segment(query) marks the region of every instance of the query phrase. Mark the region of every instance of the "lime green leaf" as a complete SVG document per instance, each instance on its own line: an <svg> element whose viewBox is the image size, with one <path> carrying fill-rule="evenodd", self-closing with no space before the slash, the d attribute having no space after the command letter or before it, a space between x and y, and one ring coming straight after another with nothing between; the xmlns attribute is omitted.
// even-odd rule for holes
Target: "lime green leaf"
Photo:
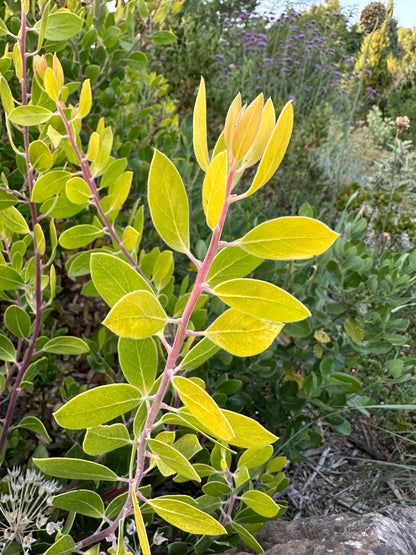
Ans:
<svg viewBox="0 0 416 555"><path fill-rule="evenodd" d="M254 317L276 322L289 322L301 320L311 315L309 310L299 301L287 292L272 284L260 280L248 279L235 279L221 283L214 288L213 293L228 305L244 313Z"/></svg>
<svg viewBox="0 0 416 555"><path fill-rule="evenodd" d="M207 514L184 502L170 498L166 498L162 496L156 499L149 500L148 503L156 513L170 524L184 531L192 534L219 535L226 534L226 531L221 524L217 522L214 518Z"/></svg>
<svg viewBox="0 0 416 555"><path fill-rule="evenodd" d="M43 347L43 351L58 354L63 354L76 355L85 353L89 352L89 348L87 344L81 338L75 337L61 337L56 337L47 341Z"/></svg>
<svg viewBox="0 0 416 555"><path fill-rule="evenodd" d="M185 253L189 251L189 209L187 195L181 178L177 170L171 161L167 157L157 150L155 150L149 173L148 188L148 200L152 218L154 225L162 239L173 249Z"/></svg>
<svg viewBox="0 0 416 555"><path fill-rule="evenodd" d="M77 34L82 29L83 23L83 19L74 13L66 9L62 8L53 13L48 15L45 32L45 39L53 41L67 41ZM39 34L41 27L41 21L39 21L34 25L34 30Z"/></svg>
<svg viewBox="0 0 416 555"><path fill-rule="evenodd" d="M269 445L277 441L278 437L267 430L256 421L246 416L227 410L223 409L222 412L229 422L234 432L234 437L228 442L234 445L242 448L259 447Z"/></svg>
<svg viewBox="0 0 416 555"><path fill-rule="evenodd" d="M122 297L129 293L140 290L144 290L153 293L152 288L140 274L126 262L112 255L103 253L94 253L91 257L91 277L98 292L110 307L114 306Z"/></svg>
<svg viewBox="0 0 416 555"><path fill-rule="evenodd" d="M125 338L121 337L118 344L119 362L124 375L128 382L138 388L143 395L149 394L156 378L157 366L158 359L156 346L152 338L136 339Z"/></svg>
<svg viewBox="0 0 416 555"><path fill-rule="evenodd" d="M219 347L215 345L207 338L204 338L196 344L187 354L181 362L179 366L182 370L187 370L197 368L214 355L219 351Z"/></svg>
<svg viewBox="0 0 416 555"><path fill-rule="evenodd" d="M213 230L218 223L223 209L226 195L228 169L227 150L220 153L217 157L213 159L207 169L203 184L203 206L208 225Z"/></svg>
<svg viewBox="0 0 416 555"><path fill-rule="evenodd" d="M148 439L147 442L150 449L154 456L155 454L158 461L160 460L174 471L188 479L192 480L201 481L199 476L191 464L180 451L162 441L155 439Z"/></svg>
<svg viewBox="0 0 416 555"><path fill-rule="evenodd" d="M201 77L200 85L195 104L193 115L193 144L195 155L200 166L203 171L207 170L210 163L207 144L207 134L206 111L206 103L205 82L203 78Z"/></svg>
<svg viewBox="0 0 416 555"><path fill-rule="evenodd" d="M103 501L97 493L89 490L76 490L54 496L52 503L53 506L63 510L76 512L80 514L94 518L102 518L105 510Z"/></svg>
<svg viewBox="0 0 416 555"><path fill-rule="evenodd" d="M105 466L97 463L85 460L73 458L34 458L33 460L36 466L43 472L48 475L59 478L72 479L89 480L117 481L119 478L114 472Z"/></svg>
<svg viewBox="0 0 416 555"><path fill-rule="evenodd" d="M286 457L276 457L269 462L267 466L266 472L269 473L279 472L283 469L286 464L287 460Z"/></svg>
<svg viewBox="0 0 416 555"><path fill-rule="evenodd" d="M0 96L3 106L5 114L8 114L15 108L14 99L9 86L6 80L3 76L0 76Z"/></svg>
<svg viewBox="0 0 416 555"><path fill-rule="evenodd" d="M117 181L109 186L109 194L107 202L109 206L106 205L102 207L107 211L114 210L120 207L124 203L127 198L130 191L133 176L133 172L129 171L123 173L117 180Z"/></svg>
<svg viewBox="0 0 416 555"><path fill-rule="evenodd" d="M267 349L283 327L283 324L259 319L234 309L229 309L215 320L205 332L206 337L218 346L231 353L237 356L251 356L259 353Z"/></svg>
<svg viewBox="0 0 416 555"><path fill-rule="evenodd" d="M36 223L34 231L35 238L36 244L37 249L42 256L45 253L46 245L45 237L41 225L38 223Z"/></svg>
<svg viewBox="0 0 416 555"><path fill-rule="evenodd" d="M152 42L157 45L167 45L171 44L177 40L177 36L173 33L169 31L157 31L152 34L151 39L152 37Z"/></svg>
<svg viewBox="0 0 416 555"><path fill-rule="evenodd" d="M264 553L262 546L260 545L251 533L242 526L232 521L231 524L232 528L236 531L239 536L250 548L254 550L255 553Z"/></svg>
<svg viewBox="0 0 416 555"><path fill-rule="evenodd" d="M113 519L119 515L121 511L127 500L129 494L130 493L126 492L116 497L110 502L106 508L105 515L108 519Z"/></svg>
<svg viewBox="0 0 416 555"><path fill-rule="evenodd" d="M241 197L245 197L252 194L260 188L271 178L278 168L283 158L290 140L293 126L293 109L290 101L283 109L268 143L261 160L253 182L249 190Z"/></svg>
<svg viewBox="0 0 416 555"><path fill-rule="evenodd" d="M57 79L52 69L49 66L46 70L44 77L44 86L46 91L49 96L53 101L57 102L59 97L59 91Z"/></svg>
<svg viewBox="0 0 416 555"><path fill-rule="evenodd" d="M7 208L0 211L0 219L9 230L13 232L21 234L26 234L31 232L27 224L25 219L22 215L13 205Z"/></svg>
<svg viewBox="0 0 416 555"><path fill-rule="evenodd" d="M54 417L60 426L70 429L77 429L88 428L102 424L115 418L139 405L141 401L141 395L138 389L128 384L112 384L97 387L84 392L78 395L69 401L56 412L54 413Z"/></svg>
<svg viewBox="0 0 416 555"><path fill-rule="evenodd" d="M250 475L248 469L244 466L242 466L238 468L238 469L234 474L233 478L235 486L238 489L242 485L248 481L250 480Z"/></svg>
<svg viewBox="0 0 416 555"><path fill-rule="evenodd" d="M231 488L225 482L217 481L213 480L208 482L202 487L202 491L207 495L218 497L222 497L227 495L231 492Z"/></svg>
<svg viewBox="0 0 416 555"><path fill-rule="evenodd" d="M24 285L24 281L20 273L8 266L4 265L0 265L0 290L11 290L19 288Z"/></svg>
<svg viewBox="0 0 416 555"><path fill-rule="evenodd" d="M276 260L290 260L305 259L322 253L329 248L339 235L331 230L324 224L314 219L306 217L282 217L265 222L259 225L238 241L239 245L245 250L253 255Z"/></svg>
<svg viewBox="0 0 416 555"><path fill-rule="evenodd" d="M19 422L18 427L30 430L44 437L50 441L51 439L43 423L37 418L33 416L29 416L24 418Z"/></svg>
<svg viewBox="0 0 416 555"><path fill-rule="evenodd" d="M169 319L166 314L155 295L146 290L132 292L126 295L119 300L109 313L103 323L116 334L122 337L137 339L145 338L158 333L163 329Z"/></svg>
<svg viewBox="0 0 416 555"><path fill-rule="evenodd" d="M39 203L44 201L58 193L63 189L64 189L67 182L71 177L71 173L63 170L54 170L37 179L32 192L32 201Z"/></svg>
<svg viewBox="0 0 416 555"><path fill-rule="evenodd" d="M270 445L259 447L253 447L246 450L241 456L238 461L238 468L244 466L248 469L250 469L263 464L269 460L273 454L273 447Z"/></svg>
<svg viewBox="0 0 416 555"><path fill-rule="evenodd" d="M53 162L52 155L48 147L42 140L37 140L30 143L29 148L29 159L32 165L36 171L41 172L47 172L52 166Z"/></svg>
<svg viewBox="0 0 416 555"><path fill-rule="evenodd" d="M180 398L183 403L196 419L203 424L206 428L219 437L226 440L230 440L233 436L233 430L216 403L202 388L192 381L183 377L176 376L172 379L172 383Z"/></svg>
<svg viewBox="0 0 416 555"><path fill-rule="evenodd" d="M101 425L88 428L84 439L83 446L84 451L89 454L94 456L109 452L122 446L129 442L130 439L127 427L120 423L117 423L112 425L106 426Z"/></svg>
<svg viewBox="0 0 416 555"><path fill-rule="evenodd" d="M65 191L68 198L72 203L77 204L84 204L88 202L91 196L91 192L89 187L86 181L80 177L76 176L68 180L65 185Z"/></svg>
<svg viewBox="0 0 416 555"><path fill-rule="evenodd" d="M113 135L111 127L107 127L102 129L99 133L100 138L99 143L99 150L91 166L91 171L93 176L97 176L101 174L105 167L107 163L110 156L113 144Z"/></svg>
<svg viewBox="0 0 416 555"><path fill-rule="evenodd" d="M59 242L62 247L66 249L73 249L85 246L104 234L103 230L93 225L87 224L80 224L82 225L77 225L63 232L59 239Z"/></svg>
<svg viewBox="0 0 416 555"><path fill-rule="evenodd" d="M16 352L15 348L13 344L7 337L0 333L0 360L11 362L16 361Z"/></svg>
<svg viewBox="0 0 416 555"><path fill-rule="evenodd" d="M25 106L19 106L15 108L9 113L8 118L14 125L27 126L31 126L43 124L47 122L53 115L51 111L45 108L40 106L27 105Z"/></svg>
<svg viewBox="0 0 416 555"><path fill-rule="evenodd" d="M90 79L86 79L83 83L80 95L80 99L77 114L78 117L82 119L88 114L91 108L92 100L92 96L90 83Z"/></svg>
<svg viewBox="0 0 416 555"><path fill-rule="evenodd" d="M254 270L263 260L263 259L248 253L239 247L232 246L222 249L215 257L208 273L206 281L212 288L224 281L243 277Z"/></svg>
<svg viewBox="0 0 416 555"><path fill-rule="evenodd" d="M251 490L244 493L241 497L242 501L257 513L267 518L273 518L278 512L279 508L272 498L263 492L254 490Z"/></svg>
<svg viewBox="0 0 416 555"><path fill-rule="evenodd" d="M10 193L6 191L0 191L0 211L12 206L17 203L17 199L14 194Z"/></svg>
<svg viewBox="0 0 416 555"><path fill-rule="evenodd" d="M7 328L11 333L17 337L22 338L26 338L29 336L31 328L31 322L30 317L24 309L16 305L10 305L6 310L4 314L4 318L5 324ZM0 275L1 273L1 266L0 268ZM1 282L1 276L0 278L0 284Z"/></svg>
<svg viewBox="0 0 416 555"><path fill-rule="evenodd" d="M146 531L145 525L143 519L137 499L136 492L136 484L133 484L132 493L132 498L136 527L140 545L141 550L143 555L151 555L151 553Z"/></svg>
<svg viewBox="0 0 416 555"><path fill-rule="evenodd" d="M50 547L45 551L44 555L72 555L75 547L75 543L71 536L67 535L63 535Z"/></svg>
<svg viewBox="0 0 416 555"><path fill-rule="evenodd" d="M112 160L106 167L101 180L100 188L108 187L113 183L118 180L118 179L122 174L126 167L127 163L127 158L119 158L121 159Z"/></svg>

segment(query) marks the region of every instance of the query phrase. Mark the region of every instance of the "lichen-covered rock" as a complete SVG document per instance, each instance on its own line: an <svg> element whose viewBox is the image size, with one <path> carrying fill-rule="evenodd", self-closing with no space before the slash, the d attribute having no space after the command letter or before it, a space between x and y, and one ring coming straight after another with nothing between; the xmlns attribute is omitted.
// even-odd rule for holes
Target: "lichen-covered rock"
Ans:
<svg viewBox="0 0 416 555"><path fill-rule="evenodd" d="M357 515L350 513L305 518L293 521L287 521L279 520L266 523L262 530L256 535L257 541L262 545L265 555L324 555L328 554L341 555L416 555L416 508L397 505L390 505L384 509L364 515ZM248 548L242 546L228 552L228 555L246 555L253 552Z"/></svg>

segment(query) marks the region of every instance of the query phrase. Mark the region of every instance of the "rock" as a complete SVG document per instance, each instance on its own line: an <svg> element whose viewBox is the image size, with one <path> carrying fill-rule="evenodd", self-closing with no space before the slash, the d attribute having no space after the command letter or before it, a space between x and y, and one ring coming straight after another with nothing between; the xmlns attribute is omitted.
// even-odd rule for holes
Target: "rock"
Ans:
<svg viewBox="0 0 416 555"><path fill-rule="evenodd" d="M264 525L263 529L256 534L257 541L262 545L265 555L322 555L326 554L347 555L416 555L416 507L406 507L399 505L390 505L383 509L364 515L357 515L350 513L337 514L323 517L319 516L299 519L294 521L286 521L280 520L268 522ZM253 552L250 548L242 545L226 553L230 555L246 555Z"/></svg>

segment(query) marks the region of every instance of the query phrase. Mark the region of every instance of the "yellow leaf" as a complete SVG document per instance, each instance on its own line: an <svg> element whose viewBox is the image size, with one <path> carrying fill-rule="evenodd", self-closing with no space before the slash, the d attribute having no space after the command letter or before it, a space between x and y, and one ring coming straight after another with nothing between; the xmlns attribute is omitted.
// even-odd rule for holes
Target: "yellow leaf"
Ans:
<svg viewBox="0 0 416 555"><path fill-rule="evenodd" d="M263 94L260 94L246 109L237 123L232 140L232 153L235 160L239 161L245 156L252 145L259 129L263 108Z"/></svg>
<svg viewBox="0 0 416 555"><path fill-rule="evenodd" d="M274 260L297 260L309 258L322 253L329 248L339 235L320 221L306 217L282 217L262 223L236 242L238 246L253 255Z"/></svg>
<svg viewBox="0 0 416 555"><path fill-rule="evenodd" d="M90 137L88 148L86 155L86 158L90 161L94 161L97 156L99 152L100 146L100 136L97 132L93 132Z"/></svg>
<svg viewBox="0 0 416 555"><path fill-rule="evenodd" d="M226 196L227 178L228 170L227 151L223 151L216 157L212 161L208 168L204 179L202 195L203 199L203 206L209 228L214 229L219 221L224 204Z"/></svg>
<svg viewBox="0 0 416 555"><path fill-rule="evenodd" d="M60 62L55 52L53 59L53 71L56 78L58 89L60 92L64 84L64 76L62 67Z"/></svg>
<svg viewBox="0 0 416 555"><path fill-rule="evenodd" d="M172 384L186 408L191 412L193 416L209 430L221 439L229 440L234 436L232 428L213 399L200 387L196 383L186 378L177 376L172 379Z"/></svg>
<svg viewBox="0 0 416 555"><path fill-rule="evenodd" d="M283 109L264 152L251 187L245 194L240 196L241 199L252 194L264 185L274 174L278 168L285 153L290 140L293 126L293 109L290 101Z"/></svg>
<svg viewBox="0 0 416 555"><path fill-rule="evenodd" d="M91 108L92 102L92 96L90 83L90 79L88 79L83 83L80 95L80 99L78 108L78 112L77 114L80 119L84 118L89 112Z"/></svg>
<svg viewBox="0 0 416 555"><path fill-rule="evenodd" d="M238 447L244 448L257 447L257 448L272 444L279 439L279 438L267 430L260 424L256 421L246 416L227 410L223 409L222 412L227 419L229 421L234 432L234 437L229 443Z"/></svg>
<svg viewBox="0 0 416 555"><path fill-rule="evenodd" d="M150 547L143 519L137 499L136 491L135 490L137 485L133 482L132 491L132 497L134 513L136 527L140 545L141 550L144 555L151 555Z"/></svg>
<svg viewBox="0 0 416 555"><path fill-rule="evenodd" d="M331 341L331 337L325 332L322 330L316 330L314 333L314 338L321 343L323 343L325 344L330 342Z"/></svg>
<svg viewBox="0 0 416 555"><path fill-rule="evenodd" d="M226 150L227 147L226 147L224 139L224 131L223 131L218 138L215 146L213 151L212 158L215 158L217 155Z"/></svg>
<svg viewBox="0 0 416 555"><path fill-rule="evenodd" d="M267 349L283 327L283 323L272 322L256 318L232 308L228 310L218 317L209 327L205 332L206 337L215 344L228 352L237 356L251 356L259 353Z"/></svg>
<svg viewBox="0 0 416 555"><path fill-rule="evenodd" d="M44 80L44 86L47 93L52 100L58 101L59 95L58 83L52 69L48 67L45 73Z"/></svg>
<svg viewBox="0 0 416 555"><path fill-rule="evenodd" d="M16 42L14 45L12 53L13 65L14 63L16 75L19 81L22 79L23 75L23 71L22 58L19 46L20 45Z"/></svg>
<svg viewBox="0 0 416 555"><path fill-rule="evenodd" d="M242 94L238 93L229 108L226 119L224 129L224 142L227 148L231 147L232 140L237 122L242 107L241 104L241 95Z"/></svg>
<svg viewBox="0 0 416 555"><path fill-rule="evenodd" d="M195 155L200 166L203 171L206 171L210 163L208 151L207 140L206 108L205 82L203 78L201 76L201 80L195 104L193 116L193 143Z"/></svg>
<svg viewBox="0 0 416 555"><path fill-rule="evenodd" d="M275 126L275 112L272 100L269 97L264 107L260 124L259 129L253 144L247 153L243 160L243 167L247 168L253 165L263 156L264 152Z"/></svg>
<svg viewBox="0 0 416 555"><path fill-rule="evenodd" d="M41 255L43 255L45 251L45 246L46 246L44 234L42 229L39 223L37 223L34 230L36 241L36 245L37 249Z"/></svg>

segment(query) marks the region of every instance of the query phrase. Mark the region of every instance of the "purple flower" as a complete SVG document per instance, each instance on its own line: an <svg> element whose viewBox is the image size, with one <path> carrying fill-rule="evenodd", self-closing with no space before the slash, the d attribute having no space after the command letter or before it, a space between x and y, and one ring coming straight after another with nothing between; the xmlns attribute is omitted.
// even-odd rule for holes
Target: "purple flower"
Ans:
<svg viewBox="0 0 416 555"><path fill-rule="evenodd" d="M316 64L315 65L315 69L320 70L322 69L321 66L322 65Z"/></svg>
<svg viewBox="0 0 416 555"><path fill-rule="evenodd" d="M341 15L341 13L339 12L334 12L332 15L336 17L342 16Z"/></svg>
<svg viewBox="0 0 416 555"><path fill-rule="evenodd" d="M307 92L311 92L313 90L313 86L309 86L304 89L306 93Z"/></svg>
<svg viewBox="0 0 416 555"><path fill-rule="evenodd" d="M331 35L330 35L332 39L335 39L337 37L336 33L331 33Z"/></svg>
<svg viewBox="0 0 416 555"><path fill-rule="evenodd" d="M269 64L273 62L274 61L270 58L263 58L263 60L264 62Z"/></svg>
<svg viewBox="0 0 416 555"><path fill-rule="evenodd" d="M372 71L369 69L367 69L366 68L365 73L370 76L372 75Z"/></svg>
<svg viewBox="0 0 416 555"><path fill-rule="evenodd" d="M349 22L349 18L345 17L344 16L343 21L344 23L348 23Z"/></svg>
<svg viewBox="0 0 416 555"><path fill-rule="evenodd" d="M346 60L346 63L351 64L355 63L354 60L355 59L349 58Z"/></svg>
<svg viewBox="0 0 416 555"><path fill-rule="evenodd" d="M300 61L296 60L294 62L295 65L299 65L302 63Z"/></svg>
<svg viewBox="0 0 416 555"><path fill-rule="evenodd" d="M293 101L297 100L296 99L296 96L292 94L289 94L289 99Z"/></svg>
<svg viewBox="0 0 416 555"><path fill-rule="evenodd" d="M341 72L337 71L336 72L335 70L334 75L340 76L343 74Z"/></svg>
<svg viewBox="0 0 416 555"><path fill-rule="evenodd" d="M257 46L261 47L265 47L266 45L267 44L263 41L259 41L258 43L257 41Z"/></svg>

